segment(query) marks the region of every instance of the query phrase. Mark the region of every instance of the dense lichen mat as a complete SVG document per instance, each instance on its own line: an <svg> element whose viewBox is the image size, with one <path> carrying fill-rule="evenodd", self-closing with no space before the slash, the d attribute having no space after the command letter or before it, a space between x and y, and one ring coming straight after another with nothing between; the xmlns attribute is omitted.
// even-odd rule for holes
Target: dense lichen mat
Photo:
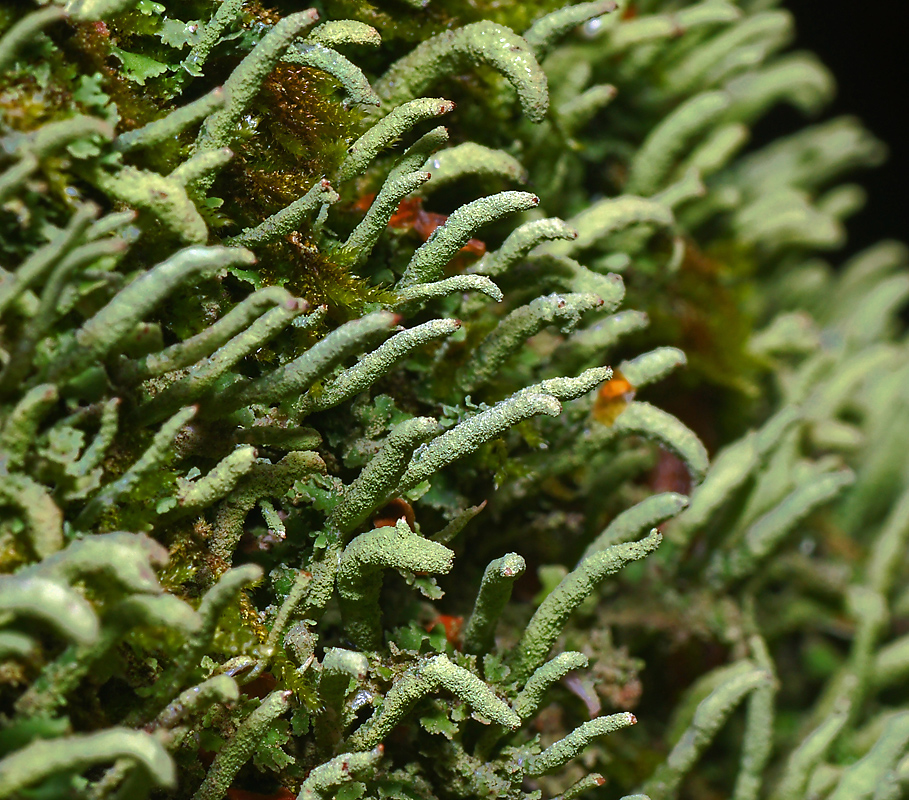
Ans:
<svg viewBox="0 0 909 800"><path fill-rule="evenodd" d="M896 800L909 794L909 347L900 313L909 298L909 259L903 245L887 241L834 268L828 263L864 193L845 178L884 159L884 148L853 118L824 121L762 147L749 144L751 126L781 102L815 116L833 94L833 78L812 54L791 50L792 16L775 0L598 0L571 6L502 0L325 0L312 8L247 0L7 2L0 16L0 798L192 798L196 800L539 798Z"/></svg>

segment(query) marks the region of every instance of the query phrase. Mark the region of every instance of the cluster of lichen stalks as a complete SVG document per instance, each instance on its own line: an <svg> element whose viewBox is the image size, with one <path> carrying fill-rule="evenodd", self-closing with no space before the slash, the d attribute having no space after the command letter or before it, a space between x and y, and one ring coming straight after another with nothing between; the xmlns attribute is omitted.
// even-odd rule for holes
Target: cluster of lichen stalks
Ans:
<svg viewBox="0 0 909 800"><path fill-rule="evenodd" d="M813 254L843 244L843 220L861 205L861 190L835 182L847 170L879 161L882 148L850 119L821 124L742 157L752 123L779 101L814 112L833 91L829 75L809 54L786 53L792 19L771 0L581 4L543 15L519 36L529 4L466 2L345 4L346 13L374 23L327 20L311 9L282 16L241 0L222 0L212 19L184 20L210 4L75 0L63 6L5 7L0 18L0 335L0 797L407 798L594 796L895 800L909 786L909 654L906 543L909 533L909 355L897 313L909 294L905 249L883 243L836 273ZM633 395L687 363L682 350L667 346L603 367L655 340L690 350L689 376L661 396L718 449L713 461L689 426ZM642 311L618 311L627 289ZM452 131L424 124L449 113ZM423 95L438 85L458 102ZM341 50L368 64L370 80Z"/></svg>

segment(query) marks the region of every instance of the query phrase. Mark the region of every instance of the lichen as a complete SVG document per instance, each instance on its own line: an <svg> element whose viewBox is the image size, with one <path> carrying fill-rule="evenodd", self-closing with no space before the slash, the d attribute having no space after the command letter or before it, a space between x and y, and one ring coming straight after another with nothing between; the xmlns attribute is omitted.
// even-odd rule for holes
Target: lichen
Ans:
<svg viewBox="0 0 909 800"><path fill-rule="evenodd" d="M267 9L255 0L161 4L144 0L79 0L0 7L0 772L0 797L166 798L573 798L611 794L631 798L900 798L909 786L905 557L909 528L909 367L901 312L909 295L907 249L884 242L834 269L817 254L839 248L863 194L842 176L882 160L884 148L852 118L821 123L748 152L750 128L780 101L812 114L832 96L833 79L812 55L787 52L793 18L774 1L523 3L510 0L329 0L314 9Z"/></svg>

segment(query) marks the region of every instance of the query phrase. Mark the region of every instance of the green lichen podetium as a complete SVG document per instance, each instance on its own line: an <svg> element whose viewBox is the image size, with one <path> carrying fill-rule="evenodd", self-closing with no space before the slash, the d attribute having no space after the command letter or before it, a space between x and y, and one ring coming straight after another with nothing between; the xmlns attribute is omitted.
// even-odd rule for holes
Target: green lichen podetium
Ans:
<svg viewBox="0 0 909 800"><path fill-rule="evenodd" d="M147 0L0 3L0 798L393 798L537 800L560 797L893 800L909 794L909 594L909 356L903 312L909 293L907 248L885 241L833 269L822 256L840 247L863 192L843 176L881 161L884 148L851 117L815 124L748 152L751 127L781 102L813 115L831 98L834 80L812 54L788 51L793 17L775 0L598 0L570 5L480 0L331 0L311 9L238 0L153 3Z"/></svg>

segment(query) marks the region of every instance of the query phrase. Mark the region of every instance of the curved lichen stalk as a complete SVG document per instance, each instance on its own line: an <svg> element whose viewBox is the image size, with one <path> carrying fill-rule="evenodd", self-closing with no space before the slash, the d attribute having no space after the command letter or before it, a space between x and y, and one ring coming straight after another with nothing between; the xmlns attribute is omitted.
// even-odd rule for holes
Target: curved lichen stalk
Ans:
<svg viewBox="0 0 909 800"><path fill-rule="evenodd" d="M636 542L614 545L606 550L593 554L583 561L575 571L566 576L556 589L546 597L529 623L511 657L513 675L519 680L524 680L542 664L573 611L591 594L605 577L619 570L629 562L642 558L657 549L662 539L658 531L654 530L647 538Z"/></svg>
<svg viewBox="0 0 909 800"><path fill-rule="evenodd" d="M0 795L11 796L49 776L65 770L79 772L88 767L106 763L118 758L127 758L136 763L139 768L147 771L152 783L160 788L173 788L176 776L171 759L159 742L151 735L123 728L111 728L98 733L72 737L63 741L37 740L0 763Z"/></svg>
<svg viewBox="0 0 909 800"><path fill-rule="evenodd" d="M421 94L441 77L459 72L463 67L480 63L489 64L503 74L517 92L524 113L531 121L540 122L548 109L548 96L546 79L528 43L508 28L489 22L478 22L454 31L446 31L422 43L409 54L395 63L374 86L384 106L391 108Z"/></svg>
<svg viewBox="0 0 909 800"><path fill-rule="evenodd" d="M442 687L456 695L478 712L492 721L514 730L521 724L516 714L504 703L478 678L463 668L453 664L444 654L436 656L421 664L404 676L386 696L382 709L352 735L348 741L349 746L356 750L368 750L383 739L390 732L416 701Z"/></svg>
<svg viewBox="0 0 909 800"><path fill-rule="evenodd" d="M453 552L442 545L415 535L403 520L394 527L379 528L354 538L340 556L337 572L338 595L346 631L358 647L366 650L378 648L381 644L381 622L378 601L382 583L382 570L389 568L431 574L447 573L452 567Z"/></svg>

